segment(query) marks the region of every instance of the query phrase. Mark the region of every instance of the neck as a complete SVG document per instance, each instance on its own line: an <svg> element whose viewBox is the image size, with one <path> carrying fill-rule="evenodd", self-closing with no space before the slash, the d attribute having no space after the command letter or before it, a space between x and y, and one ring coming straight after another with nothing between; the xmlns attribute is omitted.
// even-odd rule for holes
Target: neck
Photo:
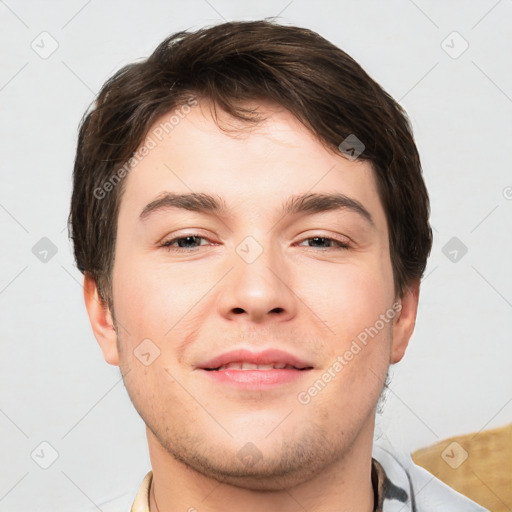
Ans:
<svg viewBox="0 0 512 512"><path fill-rule="evenodd" d="M263 510L278 510L285 512L304 510L311 512L325 512L335 510L341 512L372 512L374 507L374 494L371 481L371 458L374 424L361 431L350 447L337 459L308 480L291 486L285 486L280 490L255 490L218 481L194 470L168 453L148 428L147 433L153 476L150 494L150 512L175 512L179 511L198 512L230 512L234 511L255 512Z"/></svg>

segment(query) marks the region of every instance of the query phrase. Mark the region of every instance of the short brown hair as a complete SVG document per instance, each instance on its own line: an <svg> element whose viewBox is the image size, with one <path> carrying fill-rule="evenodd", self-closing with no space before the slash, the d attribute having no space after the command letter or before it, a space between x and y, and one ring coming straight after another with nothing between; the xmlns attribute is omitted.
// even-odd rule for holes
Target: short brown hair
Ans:
<svg viewBox="0 0 512 512"><path fill-rule="evenodd" d="M246 106L248 101L269 100L287 109L328 148L341 154L340 145L347 137L355 135L365 146L358 158L370 161L375 172L379 194L385 210L389 229L390 251L396 294L402 296L407 286L423 275L432 244L432 233L429 223L429 199L422 175L420 160L406 113L349 55L311 30L278 24L272 19L265 20L228 22L191 32L178 32L165 39L146 60L125 66L104 84L91 111L85 114L80 125L74 171L69 228L78 269L91 275L97 283L100 294L108 307L113 307L111 278L114 261L118 211L126 173L119 173L145 139L150 128L158 118L186 102L192 96L208 100L235 118L257 123L260 119ZM121 181L119 186L108 187L107 195L105 184L114 180Z"/></svg>

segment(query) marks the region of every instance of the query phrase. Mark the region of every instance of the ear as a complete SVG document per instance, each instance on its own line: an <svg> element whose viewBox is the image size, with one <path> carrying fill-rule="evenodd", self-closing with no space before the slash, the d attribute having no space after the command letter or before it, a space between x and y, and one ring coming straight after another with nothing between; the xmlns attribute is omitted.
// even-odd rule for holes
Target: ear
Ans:
<svg viewBox="0 0 512 512"><path fill-rule="evenodd" d="M401 308L397 313L394 320L392 347L390 357L390 364L398 363L402 359L404 355L410 339L414 330L416 318L419 295L419 286L420 282L418 278L406 289L403 295L399 300Z"/></svg>
<svg viewBox="0 0 512 512"><path fill-rule="evenodd" d="M117 348L117 334L114 328L111 312L99 294L96 282L87 272L84 276L84 295L85 303L89 318L95 338L99 344L106 362L112 365L119 366L119 356Z"/></svg>

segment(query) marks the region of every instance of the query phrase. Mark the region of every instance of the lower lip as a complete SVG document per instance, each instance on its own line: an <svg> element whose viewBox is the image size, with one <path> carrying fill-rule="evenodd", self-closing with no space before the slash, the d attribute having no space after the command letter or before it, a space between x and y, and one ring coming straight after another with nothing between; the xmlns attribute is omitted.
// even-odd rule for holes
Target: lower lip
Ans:
<svg viewBox="0 0 512 512"><path fill-rule="evenodd" d="M218 382L225 383L247 389L258 389L278 386L295 381L303 377L309 370L276 369L270 370L249 370L232 369L228 370L222 370L212 371L204 370L210 378Z"/></svg>

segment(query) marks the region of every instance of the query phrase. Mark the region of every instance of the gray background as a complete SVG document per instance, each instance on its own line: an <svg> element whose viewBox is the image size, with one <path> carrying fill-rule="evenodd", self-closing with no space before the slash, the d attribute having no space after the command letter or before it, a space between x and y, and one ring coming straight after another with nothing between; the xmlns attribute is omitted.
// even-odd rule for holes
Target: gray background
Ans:
<svg viewBox="0 0 512 512"><path fill-rule="evenodd" d="M448 437L503 425L512 421L512 347L511 340L512 274L510 263L512 222L511 124L512 102L512 4L511 0L445 1L280 1L238 2L226 0L152 1L26 1L0 0L2 61L0 66L1 150L0 208L2 261L0 272L1 349L0 388L1 461L0 502L1 511L127 510L143 477L150 468L143 423L131 405L117 369L106 364L92 333L83 303L81 274L75 268L66 229L78 121L106 79L123 65L146 56L171 32L236 19L252 19L281 14L282 22L312 28L348 52L408 111L414 128L431 197L434 246L422 286L416 330L404 360L395 367L383 414L378 419L377 430L399 450L407 452Z"/></svg>

